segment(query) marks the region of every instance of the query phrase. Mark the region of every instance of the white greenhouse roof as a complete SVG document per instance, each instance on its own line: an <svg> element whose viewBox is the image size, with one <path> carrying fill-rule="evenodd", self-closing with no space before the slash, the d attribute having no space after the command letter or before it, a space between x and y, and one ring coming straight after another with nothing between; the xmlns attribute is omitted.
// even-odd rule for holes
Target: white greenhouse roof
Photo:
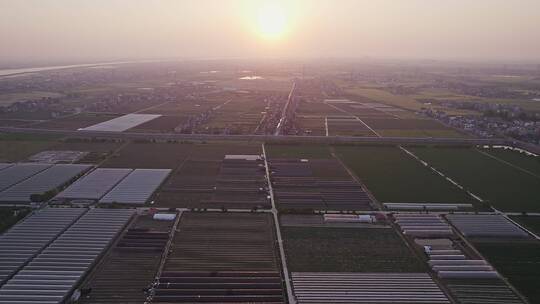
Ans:
<svg viewBox="0 0 540 304"><path fill-rule="evenodd" d="M157 189L170 173L171 169L136 169L124 179L106 195L99 201L103 203L111 203L115 202L119 203L136 204L144 204Z"/></svg>
<svg viewBox="0 0 540 304"><path fill-rule="evenodd" d="M101 168L100 168L98 168L80 179L56 196L56 198L65 199L87 199L98 200L101 198L132 171L132 169Z"/></svg>
<svg viewBox="0 0 540 304"><path fill-rule="evenodd" d="M135 127L139 125L157 118L161 116L156 114L129 114L119 117L84 128L78 129L84 131L95 131L118 132L122 132L131 128Z"/></svg>

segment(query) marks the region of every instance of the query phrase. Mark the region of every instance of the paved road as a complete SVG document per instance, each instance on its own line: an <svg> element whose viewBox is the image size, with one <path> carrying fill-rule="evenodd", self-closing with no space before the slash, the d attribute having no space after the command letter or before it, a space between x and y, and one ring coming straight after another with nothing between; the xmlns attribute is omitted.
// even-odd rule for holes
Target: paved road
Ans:
<svg viewBox="0 0 540 304"><path fill-rule="evenodd" d="M34 134L53 135L77 137L116 138L122 139L157 140L207 140L248 141L271 142L294 143L315 143L324 144L357 143L390 144L432 144L455 145L504 145L513 146L511 141L504 139L486 139L464 138L426 138L404 137L363 137L341 136L298 136L276 135L219 135L197 134L155 133L112 132L96 131L82 131L56 130L36 128L26 128L0 127L0 132L7 133Z"/></svg>

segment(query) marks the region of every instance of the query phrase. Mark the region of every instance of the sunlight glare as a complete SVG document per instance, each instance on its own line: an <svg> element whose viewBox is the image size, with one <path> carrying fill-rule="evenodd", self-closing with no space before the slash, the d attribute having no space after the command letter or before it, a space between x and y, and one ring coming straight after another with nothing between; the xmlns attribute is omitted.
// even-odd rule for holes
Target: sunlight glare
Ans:
<svg viewBox="0 0 540 304"><path fill-rule="evenodd" d="M275 3L266 3L259 9L258 20L258 28L259 32L264 38L269 39L276 39L284 35L287 29L287 20L286 15L282 7Z"/></svg>

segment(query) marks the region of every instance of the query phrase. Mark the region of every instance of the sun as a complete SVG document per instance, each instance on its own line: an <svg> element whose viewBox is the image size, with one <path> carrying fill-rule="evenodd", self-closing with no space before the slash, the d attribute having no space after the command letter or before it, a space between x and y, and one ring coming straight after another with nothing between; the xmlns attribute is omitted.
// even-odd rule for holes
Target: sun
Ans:
<svg viewBox="0 0 540 304"><path fill-rule="evenodd" d="M285 13L282 7L275 3L268 3L259 8L258 21L258 30L261 36L267 39L276 39L282 37L285 33L287 29L287 18Z"/></svg>

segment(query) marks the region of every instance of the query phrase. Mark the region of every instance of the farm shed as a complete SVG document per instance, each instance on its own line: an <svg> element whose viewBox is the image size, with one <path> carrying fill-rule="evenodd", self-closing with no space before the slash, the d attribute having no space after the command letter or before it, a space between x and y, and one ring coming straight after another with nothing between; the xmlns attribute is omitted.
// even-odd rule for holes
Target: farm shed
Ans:
<svg viewBox="0 0 540 304"><path fill-rule="evenodd" d="M506 283L500 279L479 280L477 279L455 279L453 280L444 280L451 294L458 303L467 304L525 304Z"/></svg>
<svg viewBox="0 0 540 304"><path fill-rule="evenodd" d="M101 198L132 171L132 169L101 168L98 168L78 180L56 196L57 199L85 199L98 200Z"/></svg>
<svg viewBox="0 0 540 304"><path fill-rule="evenodd" d="M5 233L0 236L0 286L32 258L50 242L56 238L61 232L69 226L86 211L85 209L67 208L46 208L36 212L21 222L17 224Z"/></svg>
<svg viewBox="0 0 540 304"><path fill-rule="evenodd" d="M64 185L73 179L93 167L89 165L65 164L59 164L51 167L1 192L0 193L0 202L19 203L29 203L31 194L43 194L50 190L54 190Z"/></svg>
<svg viewBox="0 0 540 304"><path fill-rule="evenodd" d="M325 273L317 272L293 272L292 277L294 292L299 304L334 303L352 304L367 303L379 303L383 304L404 303L412 304L417 303L451 303L446 296L428 274L422 273L335 273L329 272Z"/></svg>
<svg viewBox="0 0 540 304"><path fill-rule="evenodd" d="M9 167L13 165L12 163L0 163L0 170L2 170Z"/></svg>
<svg viewBox="0 0 540 304"><path fill-rule="evenodd" d="M14 165L0 171L0 191L4 190L9 187L18 183L42 171L50 167L52 165L48 164L22 163L18 163Z"/></svg>
<svg viewBox="0 0 540 304"><path fill-rule="evenodd" d="M99 257L111 242L126 224L133 214L132 210L91 209L82 216L71 226L21 269L0 288L0 303L16 303L21 300L33 303L62 303L72 292L81 279L97 261Z"/></svg>
<svg viewBox="0 0 540 304"><path fill-rule="evenodd" d="M459 215L454 214L445 216L465 237L498 237L521 238L526 238L530 237L527 233L501 215Z"/></svg>
<svg viewBox="0 0 540 304"><path fill-rule="evenodd" d="M129 114L119 117L103 122L84 128L78 129L84 131L93 131L116 132L122 132L139 125L157 118L161 116L156 114Z"/></svg>
<svg viewBox="0 0 540 304"><path fill-rule="evenodd" d="M448 237L453 235L450 225L445 222L441 217L435 214L395 214L396 223L405 234L414 237Z"/></svg>
<svg viewBox="0 0 540 304"><path fill-rule="evenodd" d="M135 169L121 181L99 201L102 203L114 203L112 202L130 204L145 204L151 196L163 182L172 171L169 169Z"/></svg>
<svg viewBox="0 0 540 304"><path fill-rule="evenodd" d="M449 211L453 211L461 209L469 209L473 208L473 204L463 204L429 203L384 203L384 207L389 210L404 211L421 211L426 210Z"/></svg>

